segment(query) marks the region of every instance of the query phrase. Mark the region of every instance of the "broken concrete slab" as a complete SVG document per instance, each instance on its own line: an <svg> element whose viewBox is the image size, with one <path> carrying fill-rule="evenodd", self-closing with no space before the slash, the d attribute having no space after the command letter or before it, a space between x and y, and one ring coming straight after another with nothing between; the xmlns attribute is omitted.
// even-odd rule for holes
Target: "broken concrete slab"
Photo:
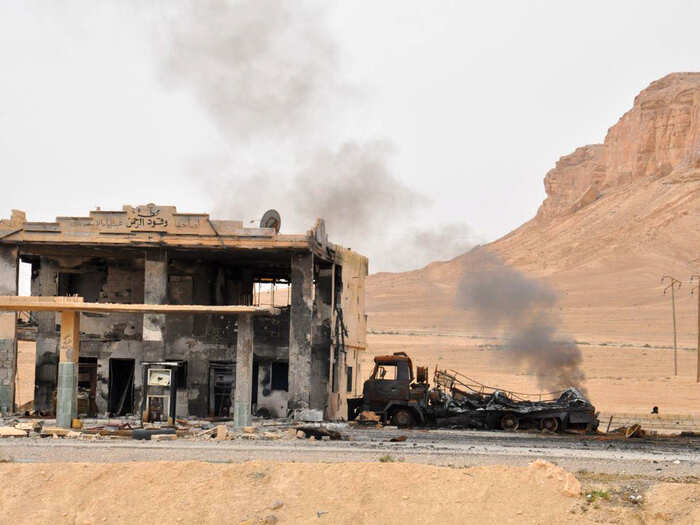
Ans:
<svg viewBox="0 0 700 525"><path fill-rule="evenodd" d="M328 440L343 440L343 435L339 432L327 428L321 427L303 426L305 427L297 427L297 436L299 436L299 432L303 433L305 437L313 437L317 440L321 440L325 438Z"/></svg>
<svg viewBox="0 0 700 525"><path fill-rule="evenodd" d="M27 432L23 430L13 427L0 427L0 438L5 437L27 437Z"/></svg>
<svg viewBox="0 0 700 525"><path fill-rule="evenodd" d="M64 437L68 435L71 431L71 430L64 428L50 426L46 426L42 428L40 435L43 437L51 436Z"/></svg>
<svg viewBox="0 0 700 525"><path fill-rule="evenodd" d="M312 422L323 422L323 411L315 409L298 409L293 411L293 419L297 421Z"/></svg>
<svg viewBox="0 0 700 525"><path fill-rule="evenodd" d="M159 435L155 435L151 436L151 440L154 441L171 441L176 440L178 439L177 435L173 434L157 434Z"/></svg>
<svg viewBox="0 0 700 525"><path fill-rule="evenodd" d="M217 425L215 429L215 440L218 441L228 440L229 438L229 433L228 428L224 425Z"/></svg>

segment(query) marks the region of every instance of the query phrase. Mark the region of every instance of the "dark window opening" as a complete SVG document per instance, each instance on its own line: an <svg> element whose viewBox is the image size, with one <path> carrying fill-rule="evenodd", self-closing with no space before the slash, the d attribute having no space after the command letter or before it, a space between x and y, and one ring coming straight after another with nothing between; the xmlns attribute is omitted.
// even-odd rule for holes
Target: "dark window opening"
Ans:
<svg viewBox="0 0 700 525"><path fill-rule="evenodd" d="M83 297L85 302L97 302L99 297L99 293L102 286L102 275L98 272L88 272L84 273L58 273L58 283L57 296L79 296Z"/></svg>
<svg viewBox="0 0 700 525"><path fill-rule="evenodd" d="M346 391L348 392L352 392L353 390L353 369L350 365L347 368L347 386Z"/></svg>
<svg viewBox="0 0 700 525"><path fill-rule="evenodd" d="M58 296L71 296L79 294L78 285L78 275L71 273L58 273Z"/></svg>
<svg viewBox="0 0 700 525"><path fill-rule="evenodd" d="M174 360L166 359L166 361L173 361L178 363L177 368L173 371L175 379L175 385L177 389L187 389L187 375L188 365L187 361Z"/></svg>
<svg viewBox="0 0 700 525"><path fill-rule="evenodd" d="M397 369L397 365L391 365L385 364L377 367L376 373L374 379L381 380L386 380L390 381L397 380L398 376Z"/></svg>
<svg viewBox="0 0 700 525"><path fill-rule="evenodd" d="M277 390L288 391L288 378L289 366L287 362L273 362L271 368L271 390Z"/></svg>

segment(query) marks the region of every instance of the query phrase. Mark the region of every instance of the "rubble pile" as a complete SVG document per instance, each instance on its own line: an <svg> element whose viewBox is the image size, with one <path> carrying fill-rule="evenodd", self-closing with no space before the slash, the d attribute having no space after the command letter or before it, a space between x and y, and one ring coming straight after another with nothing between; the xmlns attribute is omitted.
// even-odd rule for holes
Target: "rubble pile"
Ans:
<svg viewBox="0 0 700 525"><path fill-rule="evenodd" d="M156 423L141 423L136 420L126 421L122 417L118 420L97 421L93 424L86 424L80 428L68 429L55 426L54 420L14 419L0 421L0 438L63 438L85 440L121 440L125 439L159 441L187 440L192 441L214 441L218 442L238 440L289 440L294 439L339 440L347 438L337 429L342 428L343 424L300 423L285 419L274 421L262 420L240 429L235 429L231 421L217 421L177 419L174 426Z"/></svg>

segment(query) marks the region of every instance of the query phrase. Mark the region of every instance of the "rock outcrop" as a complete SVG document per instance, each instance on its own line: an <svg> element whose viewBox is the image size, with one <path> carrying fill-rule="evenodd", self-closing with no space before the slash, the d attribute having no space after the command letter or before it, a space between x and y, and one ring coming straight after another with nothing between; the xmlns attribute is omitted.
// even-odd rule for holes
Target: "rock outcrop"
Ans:
<svg viewBox="0 0 700 525"><path fill-rule="evenodd" d="M559 291L558 310L569 333L592 340L668 342L669 306L659 279L666 273L685 280L700 270L700 73L675 73L654 82L635 98L633 106L608 132L603 144L584 146L561 158L545 177L546 198L535 217L512 232L484 247L527 275L546 280ZM398 274L371 275L367 286L370 327L385 330L404 327L433 329L444 328L478 330L478 323L455 306L455 290L464 271L478 263L471 251L448 262L435 262L422 269ZM694 345L697 324L694 300L684 298L678 301L679 339Z"/></svg>
<svg viewBox="0 0 700 525"><path fill-rule="evenodd" d="M700 176L700 73L674 73L652 83L636 97L632 108L609 131L603 144L585 146L561 158L545 178L546 199L538 211L537 218L543 220L572 213L593 202L606 190L646 178L658 178L670 176L673 181L694 180Z"/></svg>

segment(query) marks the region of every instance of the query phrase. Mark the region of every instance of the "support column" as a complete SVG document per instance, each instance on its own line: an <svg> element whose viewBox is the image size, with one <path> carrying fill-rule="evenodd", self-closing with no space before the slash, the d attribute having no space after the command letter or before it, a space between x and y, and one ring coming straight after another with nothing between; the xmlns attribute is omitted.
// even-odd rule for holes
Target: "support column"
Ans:
<svg viewBox="0 0 700 525"><path fill-rule="evenodd" d="M327 418L335 415L329 394L330 390L329 380L332 357L331 353L332 347L331 328L332 308L332 266L321 266L318 270L314 269L316 273L312 322L312 368L310 406L312 409L321 410Z"/></svg>
<svg viewBox="0 0 700 525"><path fill-rule="evenodd" d="M234 428L241 428L250 425L251 419L252 380L253 362L253 324L252 315L248 314L243 314L238 316L238 325L236 349L236 353L235 388L233 402L234 418Z"/></svg>
<svg viewBox="0 0 700 525"><path fill-rule="evenodd" d="M0 414L6 414L14 412L16 363L17 355L16 328L16 313L12 312L0 313ZM16 246L0 246L0 295L17 295L18 277L18 250Z"/></svg>
<svg viewBox="0 0 700 525"><path fill-rule="evenodd" d="M312 345L313 286L313 253L291 255L291 297L290 320L289 353L289 397L288 406L289 410L302 409L308 409L310 405L310 398L312 369L311 365Z"/></svg>
<svg viewBox="0 0 700 525"><path fill-rule="evenodd" d="M56 417L57 426L64 428L71 428L73 419L77 417L77 402L78 368L80 337L80 312L68 311L63 311L61 319L61 329L59 349L58 382Z"/></svg>
<svg viewBox="0 0 700 525"><path fill-rule="evenodd" d="M147 249L145 255L144 278L144 304L167 304L167 287L168 283L167 264L167 251L163 249ZM142 338L144 345L144 355L146 359L163 359L165 347L165 314L144 314Z"/></svg>
<svg viewBox="0 0 700 525"><path fill-rule="evenodd" d="M53 395L56 388L58 357L58 340L56 332L56 312L35 312L35 316L38 325L36 343L35 384L34 409L43 412L54 412ZM44 297L52 297L58 294L58 273L56 264L51 260L45 257L41 257L38 270L37 284L33 285L32 293Z"/></svg>

